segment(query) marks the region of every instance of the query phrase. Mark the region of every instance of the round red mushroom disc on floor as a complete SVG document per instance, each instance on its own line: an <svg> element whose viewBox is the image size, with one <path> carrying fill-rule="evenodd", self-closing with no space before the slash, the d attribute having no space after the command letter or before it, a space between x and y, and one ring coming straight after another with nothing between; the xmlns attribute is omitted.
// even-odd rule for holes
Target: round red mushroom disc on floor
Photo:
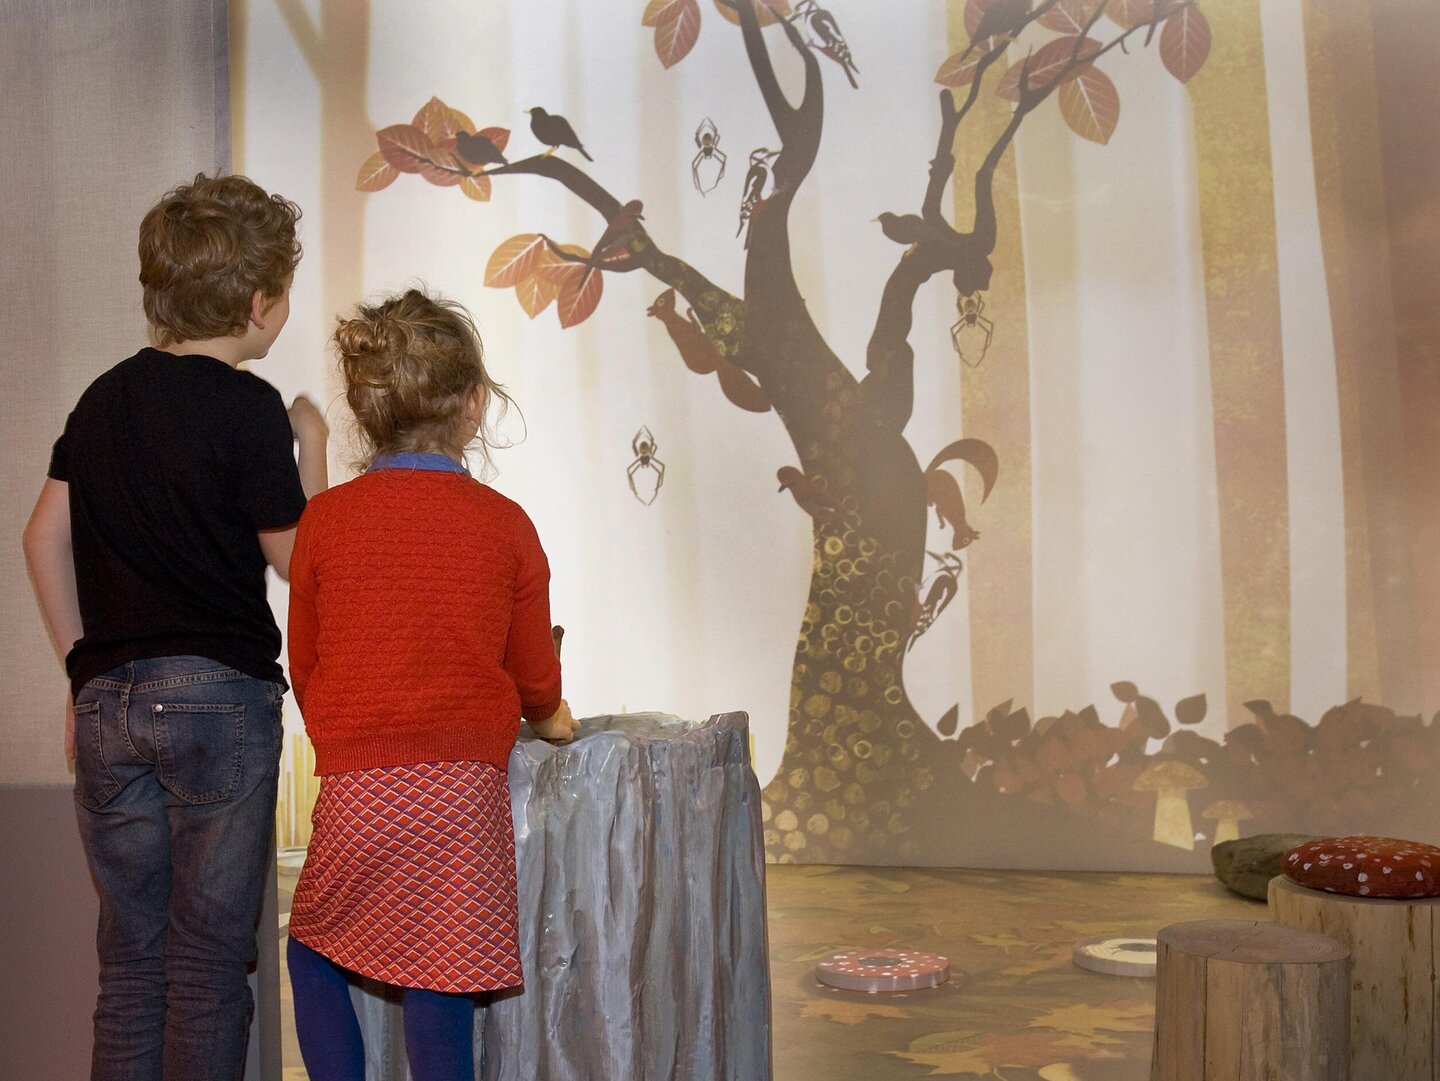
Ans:
<svg viewBox="0 0 1440 1081"><path fill-rule="evenodd" d="M932 988L947 982L950 976L948 959L938 955L914 951L881 949L851 951L831 955L817 964L817 978L821 983L841 989L873 993L906 991Z"/></svg>
<svg viewBox="0 0 1440 1081"><path fill-rule="evenodd" d="M1390 838L1351 836L1318 840L1293 848L1283 857L1282 868L1286 876L1299 885L1331 893L1372 898L1409 899L1440 897L1440 847Z"/></svg>

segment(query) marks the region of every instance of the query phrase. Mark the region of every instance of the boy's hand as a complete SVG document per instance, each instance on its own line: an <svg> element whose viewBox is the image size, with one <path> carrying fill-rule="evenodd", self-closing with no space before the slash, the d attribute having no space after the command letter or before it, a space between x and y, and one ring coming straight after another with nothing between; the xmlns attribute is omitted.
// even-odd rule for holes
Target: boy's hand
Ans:
<svg viewBox="0 0 1440 1081"><path fill-rule="evenodd" d="M566 701L562 700L559 709L549 718L540 722L531 722L531 729L538 738L554 743L568 743L573 739L578 725Z"/></svg>
<svg viewBox="0 0 1440 1081"><path fill-rule="evenodd" d="M319 408L308 396L298 395L287 412L294 436L303 442L312 439L323 441L328 438L329 430L325 419Z"/></svg>

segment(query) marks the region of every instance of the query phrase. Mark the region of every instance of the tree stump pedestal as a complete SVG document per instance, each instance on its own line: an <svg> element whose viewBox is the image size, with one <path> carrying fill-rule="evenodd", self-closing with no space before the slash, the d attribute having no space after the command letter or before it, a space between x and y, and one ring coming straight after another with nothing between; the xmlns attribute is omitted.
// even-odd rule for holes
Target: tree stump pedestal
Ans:
<svg viewBox="0 0 1440 1081"><path fill-rule="evenodd" d="M1348 949L1326 936L1266 922L1218 920L1178 923L1158 933L1156 1028L1150 1081L1346 1081L1349 1077L1350 962Z"/></svg>
<svg viewBox="0 0 1440 1081"><path fill-rule="evenodd" d="M1348 947L1352 956L1350 1059L1352 1077L1359 1081L1440 1081L1440 940L1440 898L1387 900L1330 893L1301 886L1282 875L1270 881L1269 902L1273 918L1279 923L1327 935Z"/></svg>

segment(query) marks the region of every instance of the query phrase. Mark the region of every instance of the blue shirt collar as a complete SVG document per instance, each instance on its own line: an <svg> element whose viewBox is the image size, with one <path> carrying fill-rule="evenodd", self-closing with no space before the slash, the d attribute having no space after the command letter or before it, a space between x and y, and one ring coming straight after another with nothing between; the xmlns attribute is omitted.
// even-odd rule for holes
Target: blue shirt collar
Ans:
<svg viewBox="0 0 1440 1081"><path fill-rule="evenodd" d="M446 455L434 453L405 452L401 453L378 455L367 469L367 473L385 470L404 469L455 473L469 476L468 467Z"/></svg>

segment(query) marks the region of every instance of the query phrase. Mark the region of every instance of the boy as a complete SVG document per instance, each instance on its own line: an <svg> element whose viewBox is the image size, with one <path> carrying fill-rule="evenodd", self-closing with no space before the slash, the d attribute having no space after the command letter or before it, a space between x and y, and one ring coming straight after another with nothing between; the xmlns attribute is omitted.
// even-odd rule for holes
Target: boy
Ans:
<svg viewBox="0 0 1440 1081"><path fill-rule="evenodd" d="M139 257L144 307L154 343L99 377L81 397L54 449L47 479L25 532L24 549L47 628L70 677L65 750L75 761L75 795L81 840L100 895L100 990L95 1014L92 1081L226 1081L241 1078L252 1003L247 981L271 847L281 735L280 636L265 597L266 564L286 578L294 530L308 496L326 488L325 424L314 404L299 398L288 412L276 390L236 366L265 356L289 317L288 289L301 251L294 231L299 208L240 177L201 176L165 195L140 224ZM299 469L292 454L292 432L299 442Z"/></svg>

